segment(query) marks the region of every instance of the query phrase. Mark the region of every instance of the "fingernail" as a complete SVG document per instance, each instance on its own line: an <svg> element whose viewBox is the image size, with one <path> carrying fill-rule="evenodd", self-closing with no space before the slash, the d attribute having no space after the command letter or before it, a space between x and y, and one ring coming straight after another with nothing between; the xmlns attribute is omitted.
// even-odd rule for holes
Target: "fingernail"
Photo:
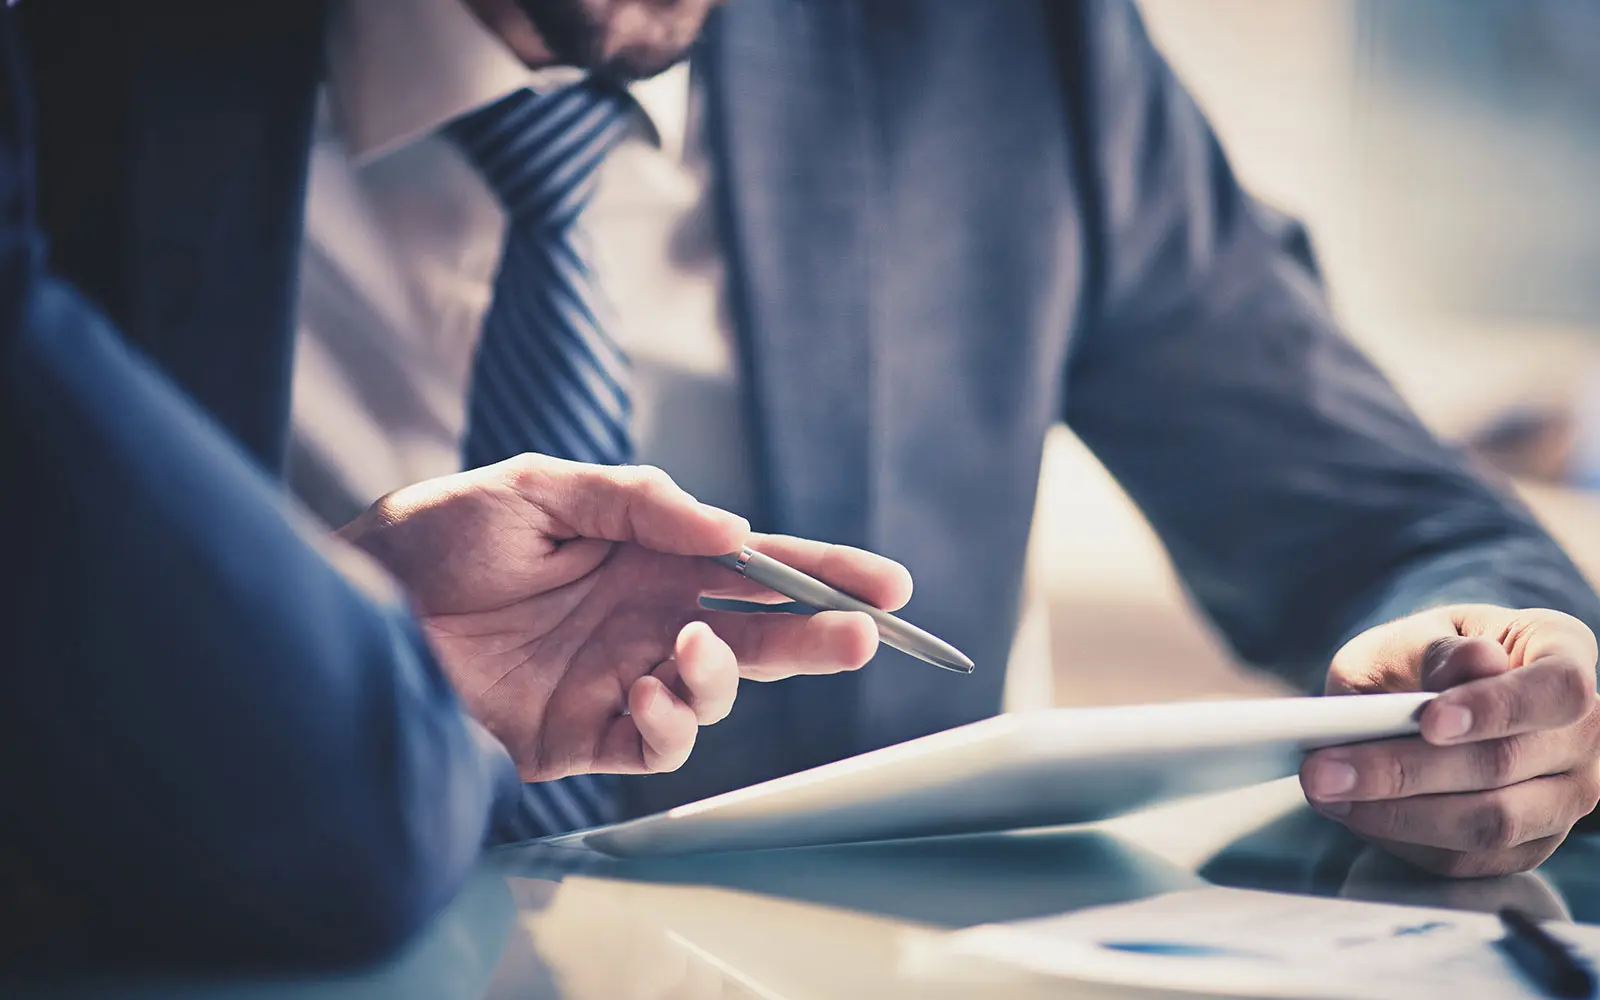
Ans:
<svg viewBox="0 0 1600 1000"><path fill-rule="evenodd" d="M1311 765L1307 778L1308 792L1315 800L1331 799L1349 792L1355 787L1357 780L1357 772L1350 764L1339 760L1322 760Z"/></svg>
<svg viewBox="0 0 1600 1000"><path fill-rule="evenodd" d="M1450 704L1437 707L1433 713L1434 722L1432 727L1435 738L1449 740L1464 736L1472 727L1472 715L1469 709L1459 705Z"/></svg>
<svg viewBox="0 0 1600 1000"><path fill-rule="evenodd" d="M1313 803L1313 807L1323 814L1335 818L1342 818L1348 815L1351 809L1351 803L1343 801L1335 801L1333 802L1321 802Z"/></svg>

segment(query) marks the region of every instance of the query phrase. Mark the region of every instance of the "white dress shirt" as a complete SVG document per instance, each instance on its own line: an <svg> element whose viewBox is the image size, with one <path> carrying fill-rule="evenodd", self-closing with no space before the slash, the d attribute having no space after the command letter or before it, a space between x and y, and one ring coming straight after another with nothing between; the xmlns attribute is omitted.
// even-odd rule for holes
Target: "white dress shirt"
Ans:
<svg viewBox="0 0 1600 1000"><path fill-rule="evenodd" d="M497 199L440 127L525 86L545 90L582 77L568 68L529 70L458 0L344 0L336 5L329 41L329 74L311 160L293 400L294 447L340 495L361 506L402 485L458 471L473 357L500 256L506 221ZM727 264L716 232L701 110L702 94L685 62L629 90L641 110L633 128L599 169L594 196L581 217L594 248L596 277L615 308L618 327L609 331L633 362L633 436L639 461L665 468L686 489L708 503L750 514L755 506L752 444L741 396L736 337L727 303ZM1032 602L1012 661L1030 668L1008 676L1008 707L1048 705L1048 635ZM305 498L331 521L345 516L311 494Z"/></svg>

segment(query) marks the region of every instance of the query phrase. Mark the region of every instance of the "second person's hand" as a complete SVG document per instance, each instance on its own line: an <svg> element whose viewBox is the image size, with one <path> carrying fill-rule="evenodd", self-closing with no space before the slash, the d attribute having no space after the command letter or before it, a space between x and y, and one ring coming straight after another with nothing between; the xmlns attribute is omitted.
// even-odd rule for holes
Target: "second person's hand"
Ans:
<svg viewBox="0 0 1600 1000"><path fill-rule="evenodd" d="M771 680L801 673L831 673L864 665L877 649L877 630L867 615L832 611L807 616L710 611L700 605L702 595L772 603L785 599L704 558L751 546L889 611L910 599L911 577L898 563L860 550L783 536L752 535L745 519L697 501L658 470L642 467L602 467L526 454L495 465L406 487L380 500L338 534L378 558L408 590L444 668L471 712L506 745L526 782L580 773L673 771L688 758L698 727L722 720L732 707L739 678Z"/></svg>
<svg viewBox="0 0 1600 1000"><path fill-rule="evenodd" d="M1308 799L1318 810L1404 860L1435 873L1453 876L1494 876L1529 870L1547 858L1600 798L1600 708L1596 708L1596 638L1581 621L1553 610L1457 605L1431 610L1363 632L1336 655L1326 680L1329 695L1422 690L1442 692L1421 711L1419 736L1320 750L1307 756L1300 777Z"/></svg>

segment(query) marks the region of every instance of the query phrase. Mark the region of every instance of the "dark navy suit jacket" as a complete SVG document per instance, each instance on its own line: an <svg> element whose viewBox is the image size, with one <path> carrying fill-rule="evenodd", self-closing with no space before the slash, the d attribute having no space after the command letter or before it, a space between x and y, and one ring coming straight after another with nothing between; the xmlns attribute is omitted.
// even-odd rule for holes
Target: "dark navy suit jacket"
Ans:
<svg viewBox="0 0 1600 1000"><path fill-rule="evenodd" d="M1362 628L1449 600L1560 608L1600 625L1595 595L1536 524L1432 437L1334 326L1303 233L1241 191L1203 118L1153 48L1128 0L731 0L697 54L708 74L711 139L764 497L762 527L868 546L905 561L919 582L909 614L970 652L981 666L972 677L946 676L887 652L860 674L745 687L732 718L709 731L684 771L631 784L632 808L640 811L976 719L997 711L1045 433L1065 419L1107 465L1154 523L1193 596L1243 657L1314 687L1333 649ZM265 469L279 465L287 419L294 269L323 13L317 0L225 5L189 0L23 2L38 77L43 218L54 268L74 281ZM106 544L161 528L165 552L199 531L213 546L192 551L193 576L121 570L142 601L168 591L179 628L118 638L126 699L174 656L250 678L284 726L343 713L371 721L366 688L329 707L274 678L284 665L345 653L386 677L405 626L350 595L334 602L265 569L250 572L251 622L187 613L188 590L242 564L233 506L197 501L189 488L116 514L85 536ZM128 475L195 460L194 422L97 445L62 428L36 433L30 460L52 470L39 506L65 513L56 493L119 504L119 488L83 456L114 452ZM137 732L159 731L165 752L225 754L228 733L142 695ZM151 409L153 401L100 393L67 370L33 388L35 404ZM212 851L225 829L254 844L266 833L210 816L199 792L193 811L162 814ZM343 587L274 526L285 553L260 563ZM72 620L80 630L125 628L107 590ZM110 664L37 646L38 662L73 676ZM397 772L377 788L475 766L465 748L430 772ZM24 674L16 696L48 722L57 705ZM77 772L47 759L34 772L42 796ZM74 326L112 355L125 357L102 327ZM95 815L111 837L133 821L112 809ZM246 468L204 464L239 490ZM85 551L64 520L50 544ZM331 749L310 741L288 760ZM459 791L464 816L482 793Z"/></svg>
<svg viewBox="0 0 1600 1000"><path fill-rule="evenodd" d="M5 653L0 679L0 970L18 960L313 965L371 959L407 939L452 896L478 855L497 803L509 803L519 786L505 751L464 715L409 615L380 573L356 564L343 573L318 553L327 543L296 525L274 480L69 286L50 274L33 212L25 88L10 31L14 14L0 4L0 454L4 470ZM235 240L269 243L250 229L232 229Z"/></svg>

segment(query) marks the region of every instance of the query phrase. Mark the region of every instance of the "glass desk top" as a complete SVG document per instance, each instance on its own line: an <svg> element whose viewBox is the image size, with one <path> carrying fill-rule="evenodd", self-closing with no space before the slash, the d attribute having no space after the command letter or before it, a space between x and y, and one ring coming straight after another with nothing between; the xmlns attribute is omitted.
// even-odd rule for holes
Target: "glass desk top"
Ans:
<svg viewBox="0 0 1600 1000"><path fill-rule="evenodd" d="M7 996L214 998L447 998L451 1000L729 1000L733 998L1138 996L1127 990L1048 980L1002 969L977 967L938 979L901 971L900 955L908 940L982 922L1036 916L1210 884L1488 911L1511 902L1544 917L1600 923L1600 835L1575 836L1537 872L1502 879L1455 881L1428 878L1387 859L1306 808L1294 779L1182 802L1090 827L798 850L628 861L533 845L492 854L452 905L407 952L375 969L316 979L194 982L148 978L87 983L62 979L10 985Z"/></svg>

